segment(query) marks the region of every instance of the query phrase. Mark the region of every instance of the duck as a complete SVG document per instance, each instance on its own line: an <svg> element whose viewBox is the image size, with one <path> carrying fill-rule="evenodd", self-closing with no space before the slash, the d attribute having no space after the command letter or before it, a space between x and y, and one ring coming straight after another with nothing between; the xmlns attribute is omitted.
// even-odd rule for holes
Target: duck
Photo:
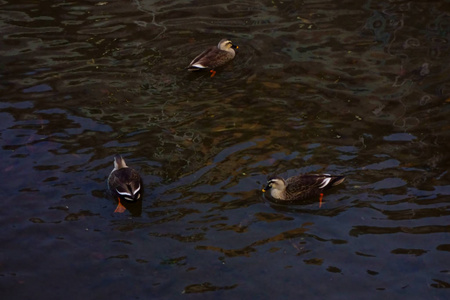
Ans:
<svg viewBox="0 0 450 300"><path fill-rule="evenodd" d="M197 71L203 69L209 69L211 73L211 78L217 73L214 69L223 65L230 61L234 58L236 53L234 50L240 48L235 45L228 39L223 39L219 41L218 46L213 46L207 49L200 54L192 60L188 67L187 66L188 71Z"/></svg>
<svg viewBox="0 0 450 300"><path fill-rule="evenodd" d="M128 167L125 161L121 155L118 154L114 156L114 167L110 174L108 178L108 184L110 192L116 197L118 198L118 205L115 212L122 213L126 210L121 201L131 202L135 202L141 198L143 189L142 188L142 181L140 176L138 172L133 169Z"/></svg>
<svg viewBox="0 0 450 300"><path fill-rule="evenodd" d="M328 174L302 174L300 175L294 176L284 179L278 175L270 176L268 178L266 187L262 189L262 193L270 192L270 196L276 200L285 201L301 201L312 197L319 196L319 208L322 205L323 191L337 185L342 183L345 179L345 176L336 176Z"/></svg>

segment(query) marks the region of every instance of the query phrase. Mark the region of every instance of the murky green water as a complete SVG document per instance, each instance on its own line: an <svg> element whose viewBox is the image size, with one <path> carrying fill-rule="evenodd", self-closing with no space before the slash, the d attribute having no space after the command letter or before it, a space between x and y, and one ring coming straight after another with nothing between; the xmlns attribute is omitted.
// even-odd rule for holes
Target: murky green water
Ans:
<svg viewBox="0 0 450 300"><path fill-rule="evenodd" d="M183 298L236 299L331 298L448 299L449 277L449 142L450 95L449 70L450 2L446 1L141 1L64 1L4 0L0 2L0 127L3 206L1 217L0 285L4 299L168 299ZM322 208L316 200L302 205L279 205L269 202L260 191L270 173L288 176L311 171L347 175L345 183L325 194ZM128 164L141 172L145 186L144 200L121 214L114 214L116 203L105 190L115 153L122 153ZM209 73L188 74L185 68L196 54L226 36L239 46L236 58L210 79Z"/></svg>

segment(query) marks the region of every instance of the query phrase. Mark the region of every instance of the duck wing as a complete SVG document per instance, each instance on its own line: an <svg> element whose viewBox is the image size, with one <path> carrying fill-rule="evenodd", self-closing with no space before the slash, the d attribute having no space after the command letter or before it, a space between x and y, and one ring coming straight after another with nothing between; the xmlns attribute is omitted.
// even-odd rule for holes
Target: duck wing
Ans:
<svg viewBox="0 0 450 300"><path fill-rule="evenodd" d="M299 200L319 195L323 189L336 185L342 182L346 178L343 176L332 176L328 174L306 174L304 175L300 175L288 178L286 181L287 185L286 190L286 198L289 200Z"/></svg>
<svg viewBox="0 0 450 300"><path fill-rule="evenodd" d="M192 70L205 68L209 69L213 69L217 67L221 66L230 60L234 57L233 53L228 52L226 51L220 50L216 47L211 47L200 54L189 64L188 69Z"/></svg>
<svg viewBox="0 0 450 300"><path fill-rule="evenodd" d="M124 168L117 170L112 173L109 179L109 185L112 192L122 195L128 194L133 197L136 192L140 190L140 185L141 179L139 173L133 169L129 168Z"/></svg>

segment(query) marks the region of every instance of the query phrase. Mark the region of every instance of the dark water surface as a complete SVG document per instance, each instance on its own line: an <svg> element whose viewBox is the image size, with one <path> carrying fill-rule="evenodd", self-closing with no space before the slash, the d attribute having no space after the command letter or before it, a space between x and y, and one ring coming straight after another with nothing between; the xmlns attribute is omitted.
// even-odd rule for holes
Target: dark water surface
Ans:
<svg viewBox="0 0 450 300"><path fill-rule="evenodd" d="M0 0L0 80L1 188L3 195L1 218L0 286L2 299L163 299L188 298L225 299L373 299L378 298L449 299L450 282L450 176L448 172L450 152L450 1L153 1L114 1ZM321 208L316 200L304 205L277 205L269 202L260 192L268 174L294 175L305 172L323 172L347 175L345 183L327 193ZM145 186L144 202L132 205L122 214L114 213L116 203L105 190L115 153L120 153L141 173ZM211 78L208 73L190 75L184 69L195 55L226 36L240 47L234 61Z"/></svg>

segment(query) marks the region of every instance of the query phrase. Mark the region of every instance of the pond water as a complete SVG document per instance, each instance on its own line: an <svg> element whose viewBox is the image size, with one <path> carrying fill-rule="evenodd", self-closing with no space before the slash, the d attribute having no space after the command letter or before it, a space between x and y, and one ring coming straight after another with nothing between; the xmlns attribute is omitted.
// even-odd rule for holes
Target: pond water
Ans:
<svg viewBox="0 0 450 300"><path fill-rule="evenodd" d="M153 299L199 298L214 299L271 299L378 298L449 299L450 203L449 142L450 134L450 1L180 1L113 1L1 0L0 81L1 188L4 196L1 217L0 285L3 299ZM285 177L303 173L345 174L346 182L326 193L321 208L316 200L301 204L288 205L274 204L260 192L269 174L277 173ZM113 167L113 155L121 152L130 166L140 171L145 187L143 202L128 205L124 214L114 213L117 202L107 193L106 180ZM208 72L188 73L185 66L200 52L226 36L239 46L235 59L211 78Z"/></svg>

